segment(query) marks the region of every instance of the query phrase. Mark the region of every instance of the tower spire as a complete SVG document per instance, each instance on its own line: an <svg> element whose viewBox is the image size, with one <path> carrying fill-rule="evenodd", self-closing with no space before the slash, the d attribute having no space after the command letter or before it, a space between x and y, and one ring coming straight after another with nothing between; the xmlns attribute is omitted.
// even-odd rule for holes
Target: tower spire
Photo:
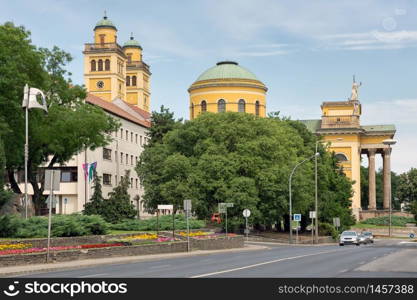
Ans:
<svg viewBox="0 0 417 300"><path fill-rule="evenodd" d="M133 32L131 32L131 35L130 40L133 40L134 39L133 34Z"/></svg>
<svg viewBox="0 0 417 300"><path fill-rule="evenodd" d="M107 14L105 9L104 12L104 17L102 18L107 19Z"/></svg>

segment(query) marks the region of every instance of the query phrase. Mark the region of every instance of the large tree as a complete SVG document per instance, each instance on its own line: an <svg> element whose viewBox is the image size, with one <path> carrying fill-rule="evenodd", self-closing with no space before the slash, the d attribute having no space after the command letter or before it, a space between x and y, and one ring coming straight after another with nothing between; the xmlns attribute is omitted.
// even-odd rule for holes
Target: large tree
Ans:
<svg viewBox="0 0 417 300"><path fill-rule="evenodd" d="M249 114L235 113L224 113L218 114L206 113L193 120L177 125L145 149L136 168L146 191L143 198L146 210L153 211L158 204L169 203L180 205L185 198L193 199L193 209L200 218L206 218L216 211L219 202L233 202L235 206L228 211L231 225L239 225L244 222L241 213L244 208L249 208L252 212L251 218L258 224L270 225L288 215L288 177L293 167L302 160L314 154L316 137L308 131L304 125L298 122L289 120L281 120L276 116L269 118L259 118ZM323 201L332 203L350 219L349 200L351 193L351 183L340 171L331 154L326 152L320 145L321 156L319 174L327 179L320 182L320 193L323 193ZM314 205L314 173L313 162L309 161L298 169L293 179L293 211L307 215ZM322 216L326 220L339 215Z"/></svg>
<svg viewBox="0 0 417 300"><path fill-rule="evenodd" d="M399 175L397 194L398 199L406 204L409 211L415 215L417 221L417 168L412 168L407 172L405 172Z"/></svg>
<svg viewBox="0 0 417 300"><path fill-rule="evenodd" d="M111 140L109 133L117 129L119 125L116 121L99 108L84 102L86 95L85 89L81 86L74 85L69 78L70 74L64 68L72 59L70 55L56 46L52 49L38 48L31 43L30 32L23 27L17 27L12 23L8 22L0 26L0 115L4 120L9 129L4 138L4 145L6 156L6 167L10 184L15 193L22 193L14 177L15 171L23 169L24 159L24 151L25 117L22 108L23 88L25 84L42 90L47 94L48 112L46 116L42 110L32 109L29 114L29 150L28 179L34 190L33 201L38 214L43 204L44 180L41 175L39 181L36 174L40 165L51 167L57 163L63 163L85 148L93 149L108 144Z"/></svg>

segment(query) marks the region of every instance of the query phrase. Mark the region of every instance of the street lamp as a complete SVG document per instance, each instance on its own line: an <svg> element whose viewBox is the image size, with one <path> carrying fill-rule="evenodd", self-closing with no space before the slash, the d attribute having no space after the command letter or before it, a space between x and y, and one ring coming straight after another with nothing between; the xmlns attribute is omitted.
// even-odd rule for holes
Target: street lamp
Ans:
<svg viewBox="0 0 417 300"><path fill-rule="evenodd" d="M392 194L391 188L390 187L388 198L389 196L389 237L393 236L392 235ZM396 144L396 140L391 139L387 139L382 141L383 144L388 146L389 152L390 154L391 152L391 145L392 145ZM391 187L391 168L389 168L390 174L388 175L389 177L389 184Z"/></svg>
<svg viewBox="0 0 417 300"><path fill-rule="evenodd" d="M319 154L317 151L315 154L308 158L295 165L289 177L289 229L290 233L289 238L289 243L292 244L292 227L291 223L292 219L292 192L291 188L292 182L292 177L296 169L301 165L307 161L311 159L319 156Z"/></svg>

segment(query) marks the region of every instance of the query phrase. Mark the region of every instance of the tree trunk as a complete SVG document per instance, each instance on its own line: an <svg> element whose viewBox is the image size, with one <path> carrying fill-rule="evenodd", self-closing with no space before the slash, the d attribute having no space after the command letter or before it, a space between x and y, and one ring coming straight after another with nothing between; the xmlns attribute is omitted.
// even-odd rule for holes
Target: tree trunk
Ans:
<svg viewBox="0 0 417 300"><path fill-rule="evenodd" d="M22 193L18 185L18 184L15 179L14 174L15 173L13 169L7 169L8 178L12 191L17 194L22 194Z"/></svg>

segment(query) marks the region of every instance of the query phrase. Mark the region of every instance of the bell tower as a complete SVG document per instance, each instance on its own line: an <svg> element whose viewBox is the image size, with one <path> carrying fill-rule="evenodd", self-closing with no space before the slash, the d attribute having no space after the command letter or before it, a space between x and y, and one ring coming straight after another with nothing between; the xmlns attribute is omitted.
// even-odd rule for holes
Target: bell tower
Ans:
<svg viewBox="0 0 417 300"><path fill-rule="evenodd" d="M151 74L149 66L142 60L142 48L138 41L135 40L132 32L130 39L123 46L123 51L127 59L126 66L126 76L125 80L126 84L126 99L125 101L138 107L148 112L150 111L150 80Z"/></svg>
<svg viewBox="0 0 417 300"><path fill-rule="evenodd" d="M122 47L117 42L117 27L110 21L105 13L103 18L96 25L94 29L94 43L86 43L83 53L84 55L84 79L86 88L88 92L109 101L120 98L124 101L126 97L125 76L126 64L127 60Z"/></svg>

